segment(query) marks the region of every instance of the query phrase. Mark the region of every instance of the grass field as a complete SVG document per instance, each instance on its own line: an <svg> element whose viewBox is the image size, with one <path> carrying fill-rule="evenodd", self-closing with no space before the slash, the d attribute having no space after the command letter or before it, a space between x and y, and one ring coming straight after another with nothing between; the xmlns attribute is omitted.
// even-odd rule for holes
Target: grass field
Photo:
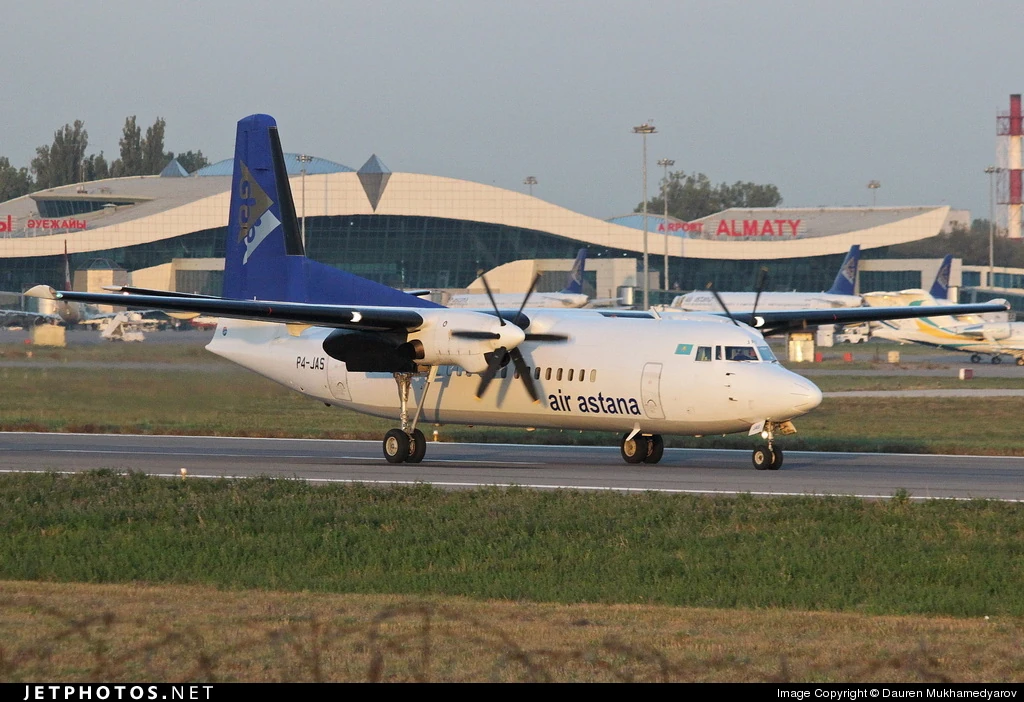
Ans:
<svg viewBox="0 0 1024 702"><path fill-rule="evenodd" d="M1016 680L1024 673L1024 591L1018 586L1024 576L1023 511L1009 504L797 499L756 500L660 495L622 495L490 490L447 492L431 488L312 487L299 481L181 481L100 473L73 476L9 474L0 481L0 633L4 642L0 679L132 679L561 680L648 679L693 680Z"/></svg>

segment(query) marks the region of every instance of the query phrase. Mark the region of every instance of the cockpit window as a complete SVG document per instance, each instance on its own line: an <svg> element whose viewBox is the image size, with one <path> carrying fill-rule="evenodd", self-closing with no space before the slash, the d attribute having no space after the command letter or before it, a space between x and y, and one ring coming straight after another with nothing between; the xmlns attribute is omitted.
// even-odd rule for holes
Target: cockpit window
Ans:
<svg viewBox="0 0 1024 702"><path fill-rule="evenodd" d="M743 346L724 346L725 356L725 360L730 361L757 361L757 356L753 347Z"/></svg>
<svg viewBox="0 0 1024 702"><path fill-rule="evenodd" d="M702 346L697 348L695 359L697 361L711 361L711 347L706 346Z"/></svg>
<svg viewBox="0 0 1024 702"><path fill-rule="evenodd" d="M762 361L771 362L777 362L777 359L768 345L764 345L762 346L758 346L757 348Z"/></svg>

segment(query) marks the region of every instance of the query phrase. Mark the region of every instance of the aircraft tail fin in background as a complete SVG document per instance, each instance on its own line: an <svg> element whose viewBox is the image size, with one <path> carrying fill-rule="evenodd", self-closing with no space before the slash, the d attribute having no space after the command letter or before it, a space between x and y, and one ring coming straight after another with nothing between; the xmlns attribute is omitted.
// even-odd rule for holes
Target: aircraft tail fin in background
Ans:
<svg viewBox="0 0 1024 702"><path fill-rule="evenodd" d="M946 255L943 260L940 266L935 280L929 292L932 297L938 300L948 300L950 274L951 270L952 255Z"/></svg>
<svg viewBox="0 0 1024 702"><path fill-rule="evenodd" d="M860 254L860 245L852 245L840 268L832 286L826 293L841 295L854 295L857 276L857 271Z"/></svg>
<svg viewBox="0 0 1024 702"><path fill-rule="evenodd" d="M583 289L582 284L587 252L587 248L581 248L570 271L567 282L566 287L559 292L566 294L583 294Z"/></svg>
<svg viewBox="0 0 1024 702"><path fill-rule="evenodd" d="M439 307L436 303L406 294L398 290L306 258L276 122L270 115L255 114L240 120L237 127L230 207L225 247L224 298L251 299L328 304L413 307Z"/></svg>

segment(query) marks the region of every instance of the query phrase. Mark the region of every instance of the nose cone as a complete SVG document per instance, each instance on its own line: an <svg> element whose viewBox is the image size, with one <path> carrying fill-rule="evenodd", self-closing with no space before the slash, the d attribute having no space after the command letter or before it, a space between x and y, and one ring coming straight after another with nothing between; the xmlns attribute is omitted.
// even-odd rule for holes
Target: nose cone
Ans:
<svg viewBox="0 0 1024 702"><path fill-rule="evenodd" d="M805 378L799 377L799 379L793 381L791 387L790 394L793 400L793 409L800 413L805 413L819 406L822 400L822 394L819 388L810 381Z"/></svg>

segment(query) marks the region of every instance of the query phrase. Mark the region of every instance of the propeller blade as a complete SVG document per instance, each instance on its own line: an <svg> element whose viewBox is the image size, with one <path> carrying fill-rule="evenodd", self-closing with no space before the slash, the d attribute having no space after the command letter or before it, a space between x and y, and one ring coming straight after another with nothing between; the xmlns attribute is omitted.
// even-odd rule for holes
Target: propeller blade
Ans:
<svg viewBox="0 0 1024 702"><path fill-rule="evenodd" d="M756 314L759 299L766 283L768 269L761 266L758 276L756 287L756 293L753 305L753 308L751 312L752 316Z"/></svg>
<svg viewBox="0 0 1024 702"><path fill-rule="evenodd" d="M526 333L526 341L558 342L564 342L569 340L568 336L563 334L541 333Z"/></svg>
<svg viewBox="0 0 1024 702"><path fill-rule="evenodd" d="M482 331L464 330L458 331L451 331L451 337L475 340L493 340L501 338L500 334L494 332Z"/></svg>
<svg viewBox="0 0 1024 702"><path fill-rule="evenodd" d="M519 318L527 304L528 301L539 281L542 275L538 273L533 280L514 319L518 322Z"/></svg>
<svg viewBox="0 0 1024 702"><path fill-rule="evenodd" d="M739 325L735 318L732 315L717 291L713 287L712 281L707 283L707 289L711 291L719 304L725 312L729 319L737 326Z"/></svg>
<svg viewBox="0 0 1024 702"><path fill-rule="evenodd" d="M505 347L500 347L495 350L486 370L481 375L481 380L476 393L477 400L482 397L490 383L494 378L502 366L505 358L508 352Z"/></svg>
<svg viewBox="0 0 1024 702"><path fill-rule="evenodd" d="M533 380L530 374L530 370L518 348L513 348L510 354L512 360L515 368L524 384L528 393L534 402L539 402L539 396Z"/></svg>
<svg viewBox="0 0 1024 702"><path fill-rule="evenodd" d="M485 290L491 303L495 313L499 320L500 326L505 326L505 321L501 315L492 292L487 281L485 276L481 274L481 279L485 288Z"/></svg>

